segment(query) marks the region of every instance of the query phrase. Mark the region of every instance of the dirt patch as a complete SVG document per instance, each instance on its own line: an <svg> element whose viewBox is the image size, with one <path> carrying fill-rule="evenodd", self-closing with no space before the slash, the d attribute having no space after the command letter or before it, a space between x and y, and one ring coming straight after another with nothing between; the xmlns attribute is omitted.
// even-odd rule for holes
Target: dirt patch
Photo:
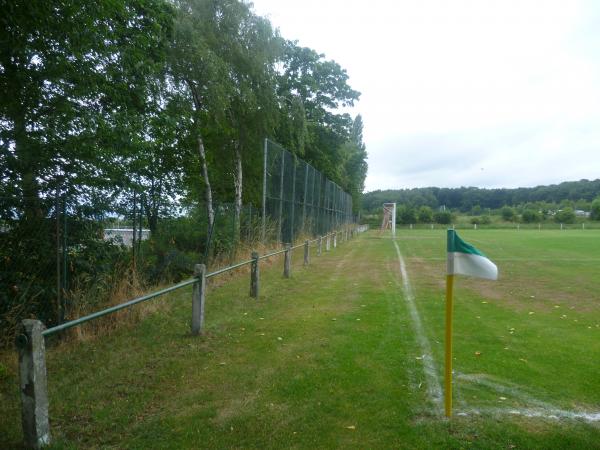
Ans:
<svg viewBox="0 0 600 450"><path fill-rule="evenodd" d="M217 409L217 413L213 420L214 423L221 425L235 417L241 416L248 411L255 409L255 404L259 396L258 391L245 393L243 396L237 398L227 399L221 407Z"/></svg>

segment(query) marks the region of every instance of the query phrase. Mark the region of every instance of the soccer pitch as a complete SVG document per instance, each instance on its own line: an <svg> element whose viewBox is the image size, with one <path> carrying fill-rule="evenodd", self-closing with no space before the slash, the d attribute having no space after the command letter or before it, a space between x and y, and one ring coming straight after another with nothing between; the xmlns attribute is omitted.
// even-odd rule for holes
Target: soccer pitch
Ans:
<svg viewBox="0 0 600 450"><path fill-rule="evenodd" d="M597 273L600 260L600 234L596 231L555 231L469 230L460 232L461 237L481 250L499 266L500 281L486 281L460 277L455 282L454 347L454 415L507 415L600 421L600 385L598 377L600 350L600 298ZM431 404L439 410L442 406L439 394L443 381L444 341L444 308L445 234L441 231L405 230L397 233L400 260L403 277L403 292L408 304L413 303L419 317L413 321L413 327L422 355L416 356L422 360Z"/></svg>
<svg viewBox="0 0 600 450"><path fill-rule="evenodd" d="M368 232L317 257L314 247L310 264L303 267L302 252L294 252L291 279L282 278L282 260L265 261L261 270L261 293L258 299L248 297L248 273L241 273L208 290L206 307L206 334L200 337L189 336L190 290L183 289L156 302L160 307L135 326L123 326L99 338L49 346L47 356L51 424L56 448L493 448L597 448L600 441L600 386L598 373L600 349L600 308L597 272L600 260L600 230L554 231L479 230L459 231L461 237L481 250L499 266L498 282L456 276L454 302L454 416L448 421L443 412L443 388L446 230L398 230L395 241L389 233ZM18 448L21 437L18 380L14 351L0 354L0 448Z"/></svg>

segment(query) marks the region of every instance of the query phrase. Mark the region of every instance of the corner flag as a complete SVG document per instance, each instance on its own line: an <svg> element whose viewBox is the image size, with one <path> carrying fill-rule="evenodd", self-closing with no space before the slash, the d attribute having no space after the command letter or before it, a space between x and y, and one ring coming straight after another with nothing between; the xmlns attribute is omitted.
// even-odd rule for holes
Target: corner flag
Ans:
<svg viewBox="0 0 600 450"><path fill-rule="evenodd" d="M463 241L452 228L447 231L447 266L446 289L446 322L445 345L445 413L447 417L451 417L452 413L452 313L454 276L458 274L493 280L496 280L498 276L498 270L496 265L492 262L480 251L471 245Z"/></svg>
<svg viewBox="0 0 600 450"><path fill-rule="evenodd" d="M497 266L493 263L480 251L460 238L455 231L451 229L447 231L447 275L454 275L458 274L493 280L497 280L498 274Z"/></svg>

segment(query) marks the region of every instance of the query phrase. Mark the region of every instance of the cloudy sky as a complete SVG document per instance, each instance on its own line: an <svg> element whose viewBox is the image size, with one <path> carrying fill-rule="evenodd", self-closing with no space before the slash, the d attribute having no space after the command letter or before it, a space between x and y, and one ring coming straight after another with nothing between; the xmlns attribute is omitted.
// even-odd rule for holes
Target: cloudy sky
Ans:
<svg viewBox="0 0 600 450"><path fill-rule="evenodd" d="M351 85L363 94L353 113L362 113L365 124L364 136L369 156L369 170L365 190L430 186L518 187L600 177L600 2L568 0L437 0L254 0L255 12L268 17L285 38L294 39L336 61L349 72Z"/></svg>

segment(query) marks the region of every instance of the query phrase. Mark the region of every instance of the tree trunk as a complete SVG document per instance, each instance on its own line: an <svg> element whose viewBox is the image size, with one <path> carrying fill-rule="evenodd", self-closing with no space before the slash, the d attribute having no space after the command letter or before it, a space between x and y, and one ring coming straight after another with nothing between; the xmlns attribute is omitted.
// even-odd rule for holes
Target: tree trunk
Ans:
<svg viewBox="0 0 600 450"><path fill-rule="evenodd" d="M200 158L202 172L202 176L204 180L205 188L205 199L208 221L207 225L209 240L214 221L214 213L212 197L212 192L208 172L206 156L202 135L200 128L200 121L198 115L194 121L197 131L197 137L198 151ZM185 80L191 92L194 105L197 114L201 113L202 107L202 102L195 85L191 80L187 79ZM210 245L209 241L206 245Z"/></svg>
<svg viewBox="0 0 600 450"><path fill-rule="evenodd" d="M234 143L234 186L235 190L234 211L234 233L235 241L238 242L240 238L240 220L242 204L242 193L243 179L242 162L240 145L239 141Z"/></svg>
<svg viewBox="0 0 600 450"><path fill-rule="evenodd" d="M212 194L207 165L206 156L204 145L200 132L198 132L197 141L198 147L198 151L200 158L202 169L202 174L204 181L205 187L205 191L204 195L206 204L206 208L208 219L208 228L209 234L213 223L214 223L214 212L212 198Z"/></svg>
<svg viewBox="0 0 600 450"><path fill-rule="evenodd" d="M149 196L143 196L142 201L143 208L148 224L150 231L150 235L154 237L157 231L158 226L159 204L160 195L162 194L161 183L157 186L154 178L152 178L150 187L149 188Z"/></svg>

